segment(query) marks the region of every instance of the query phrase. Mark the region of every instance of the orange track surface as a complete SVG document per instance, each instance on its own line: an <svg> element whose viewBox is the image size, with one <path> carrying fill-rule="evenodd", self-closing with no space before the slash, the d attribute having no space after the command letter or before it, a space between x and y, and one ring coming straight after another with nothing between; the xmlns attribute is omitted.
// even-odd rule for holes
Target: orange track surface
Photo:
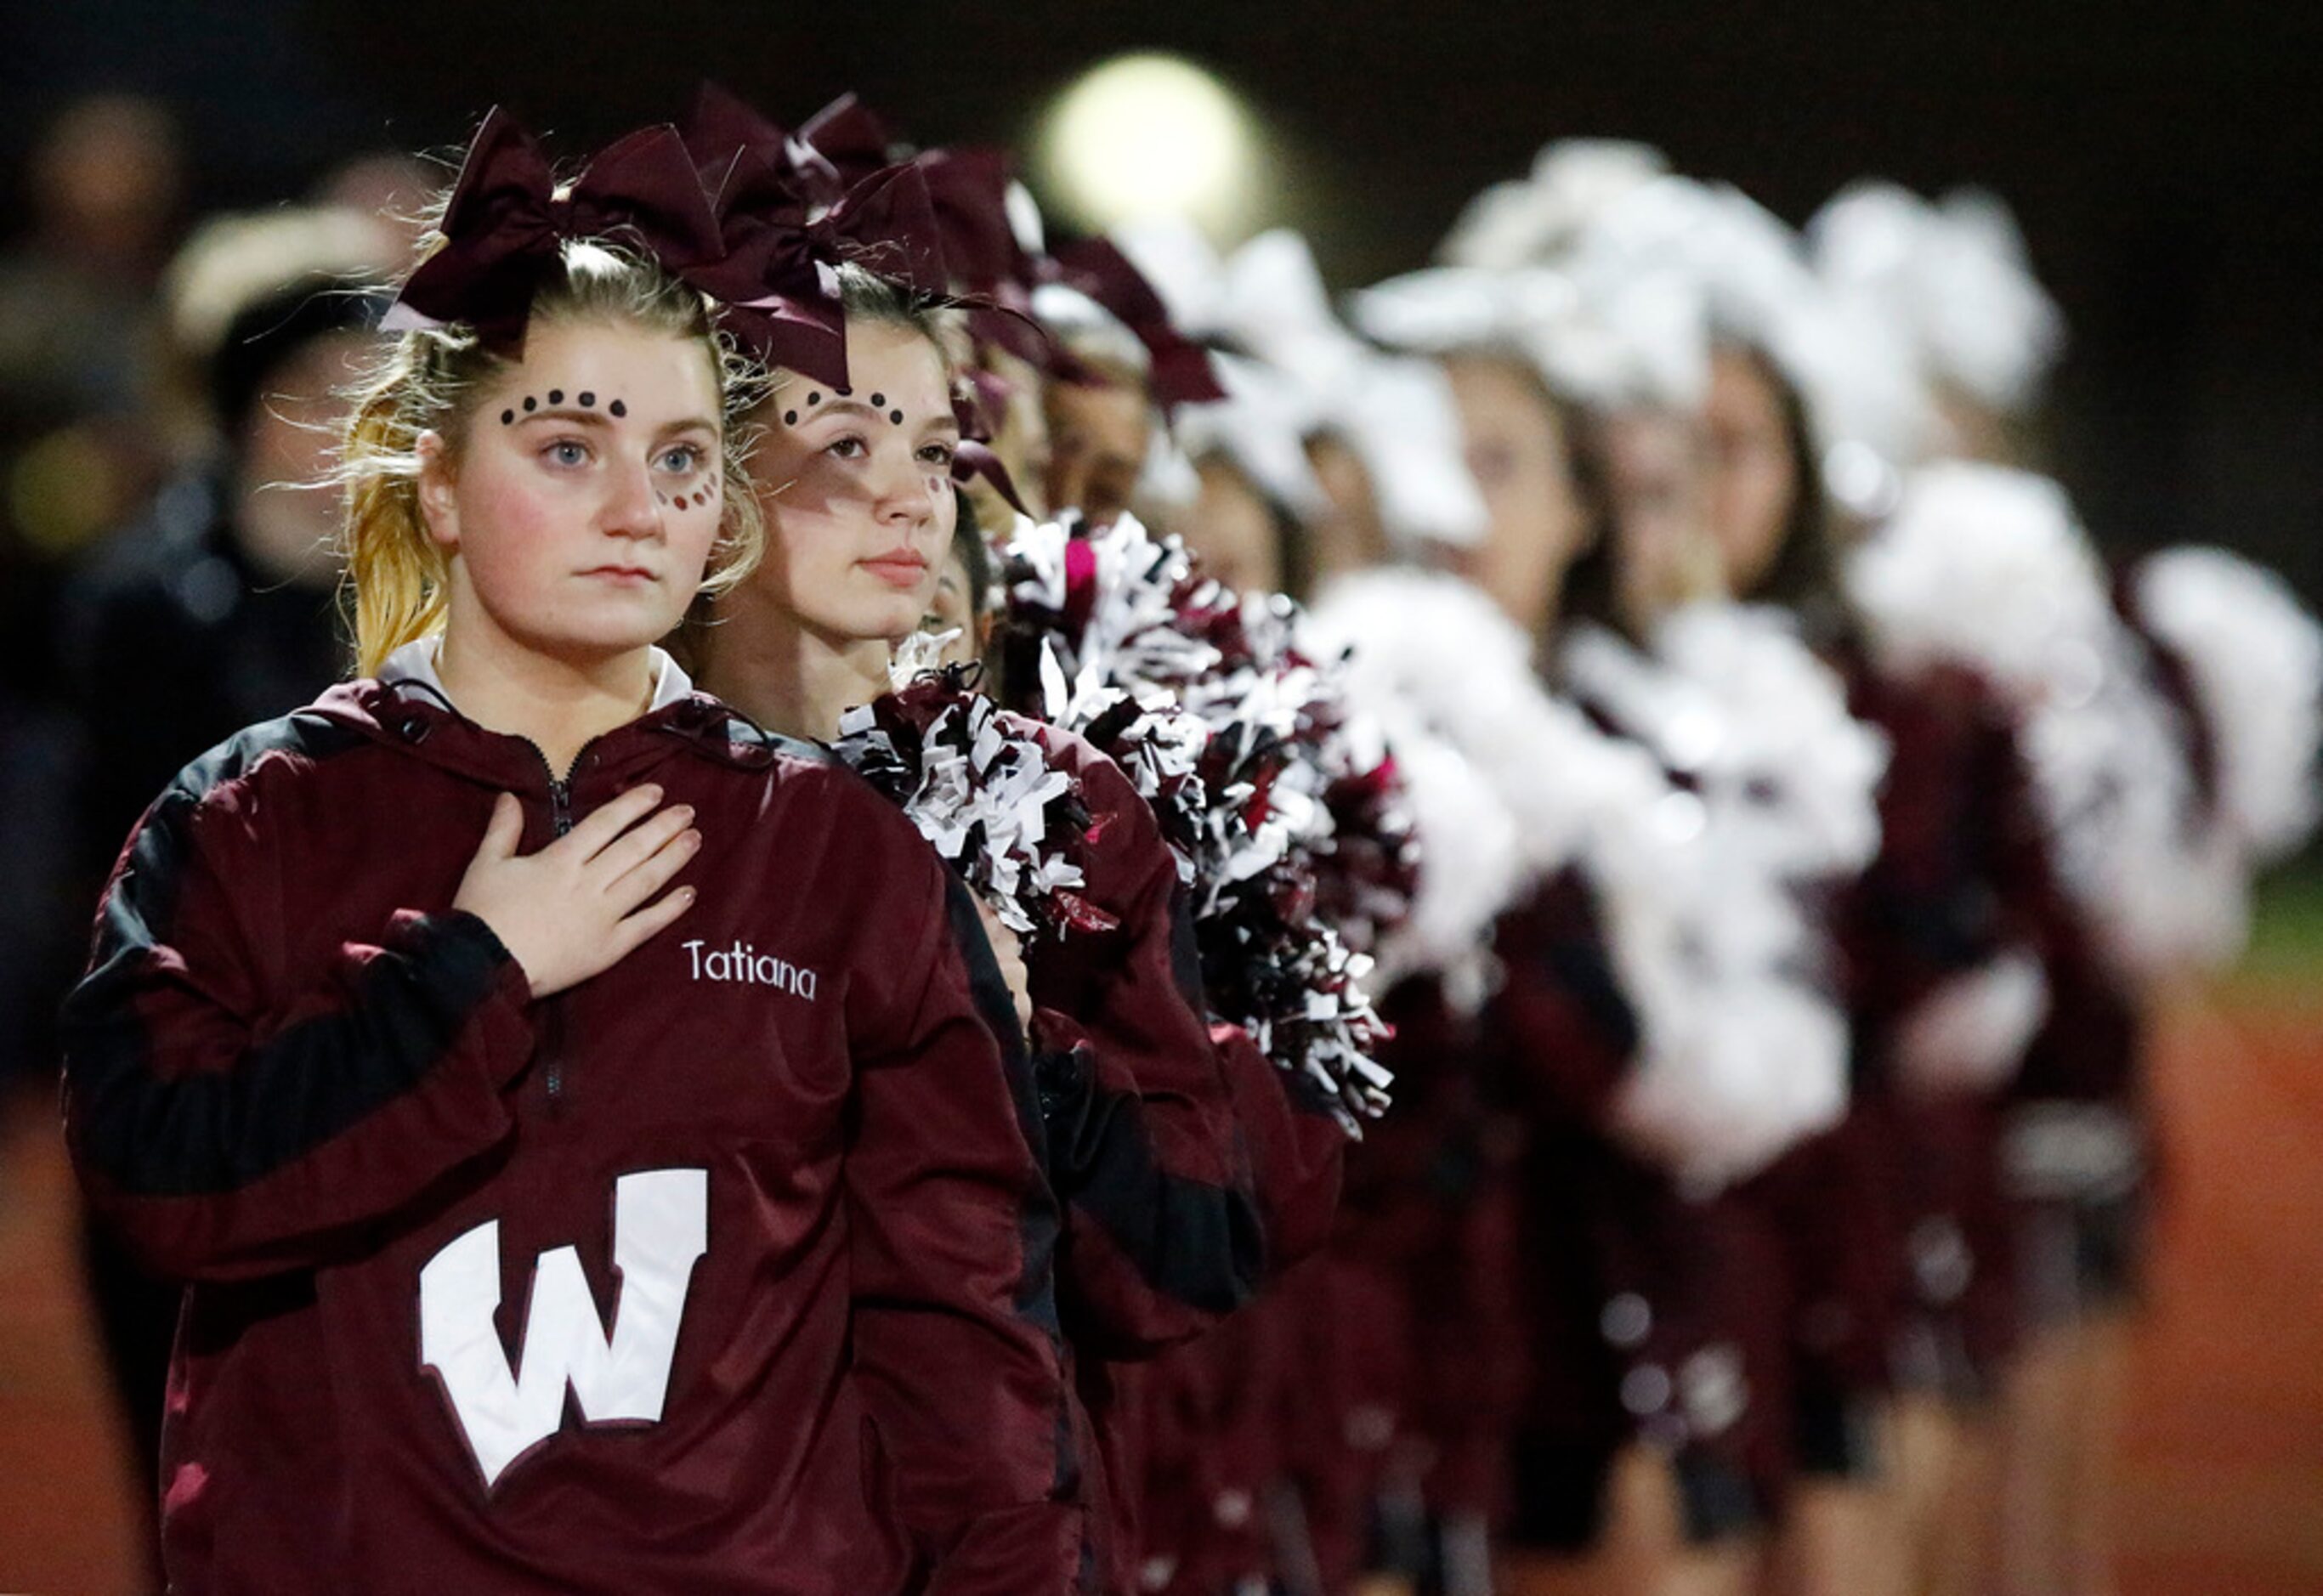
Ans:
<svg viewBox="0 0 2323 1596"><path fill-rule="evenodd" d="M2323 991L2246 987L2172 1014L2159 1047L2153 1095L2172 1157L2126 1444L2119 1566L2123 1596L2306 1596L2323 1591ZM18 1102L0 1118L0 1591L112 1594L138 1589L126 1469L111 1429L69 1242L72 1189L47 1104Z"/></svg>

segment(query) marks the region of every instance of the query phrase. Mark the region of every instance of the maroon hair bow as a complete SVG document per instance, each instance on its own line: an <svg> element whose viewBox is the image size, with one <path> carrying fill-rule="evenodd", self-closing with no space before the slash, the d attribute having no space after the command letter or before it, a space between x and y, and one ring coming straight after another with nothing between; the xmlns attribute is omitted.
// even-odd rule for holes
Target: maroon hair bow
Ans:
<svg viewBox="0 0 2323 1596"><path fill-rule="evenodd" d="M1055 273L1049 261L1019 237L1010 207L1015 171L1007 155L993 150L941 148L923 152L914 159L928 185L946 262L957 288L967 295L969 333L979 344L996 345L1044 371L1059 369L1066 359L1033 315L1033 286Z"/></svg>
<svg viewBox="0 0 2323 1596"><path fill-rule="evenodd" d="M1126 256L1108 240L1095 237L1067 247L1054 255L1053 280L1082 292L1123 323L1146 350L1150 362L1149 387L1155 400L1169 410L1184 404L1216 402L1226 398L1206 348L1182 335L1172 325L1163 300ZM1075 381L1070 370L1059 373Z"/></svg>
<svg viewBox="0 0 2323 1596"><path fill-rule="evenodd" d="M793 148L793 160L811 192L826 203L836 203L847 191L880 170L909 157L910 151L882 118L868 109L851 90L818 112L801 127Z"/></svg>
<svg viewBox="0 0 2323 1596"><path fill-rule="evenodd" d="M676 130L665 124L630 133L601 151L562 196L538 143L510 117L495 107L474 136L438 228L444 242L411 274L382 324L388 330L457 322L473 326L487 345L520 349L534 293L569 240L603 239L641 249L672 272L693 280L723 253L720 229Z"/></svg>
<svg viewBox="0 0 2323 1596"><path fill-rule="evenodd" d="M724 256L695 280L726 304L729 326L762 359L837 388L848 385L844 317L835 268L850 262L928 298L945 298L950 286L924 174L910 162L879 168L828 204L816 198L796 160L800 144L731 95L705 85L684 140L714 200Z"/></svg>

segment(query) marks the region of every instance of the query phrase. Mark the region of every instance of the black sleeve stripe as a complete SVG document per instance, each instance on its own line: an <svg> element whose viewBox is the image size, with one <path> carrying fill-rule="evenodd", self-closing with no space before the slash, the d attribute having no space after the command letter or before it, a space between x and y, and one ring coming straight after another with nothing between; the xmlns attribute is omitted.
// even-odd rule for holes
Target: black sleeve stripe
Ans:
<svg viewBox="0 0 2323 1596"><path fill-rule="evenodd" d="M949 867L943 868L947 913L952 939L967 966L972 1001L996 1044L1022 1134L1042 1179L1039 1199L1027 1202L1022 1225L1028 1265L1017 1308L1053 1336L1060 1336L1052 1291L1040 1290L1043 1280L1052 1280L1060 1228L1049 1175L1037 1086L1014 996L997 967L971 890Z"/></svg>
<svg viewBox="0 0 2323 1596"><path fill-rule="evenodd" d="M1018 1226L1025 1263L1013 1307L1019 1316L1041 1328L1058 1355L1060 1371L1070 1368L1057 1305L1057 1269L1060 1261L1061 1222L1049 1168L1038 1087L1015 999L998 968L971 889L949 866L942 867L946 913L952 939L966 962L973 1004L997 1044L1021 1133L1041 1179L1023 1206ZM1071 1401L1060 1401L1051 1439L1056 1461L1051 1487L1058 1500L1074 1500L1080 1490L1082 1465L1078 1451Z"/></svg>
<svg viewBox="0 0 2323 1596"><path fill-rule="evenodd" d="M136 1004L142 967L173 934L184 884L181 867L195 813L204 798L237 780L269 752L329 754L362 739L360 732L314 716L297 716L248 731L188 768L148 814L101 909L95 967L66 1000L61 1021L79 1154L124 1193L152 1197L236 1191L289 1164L407 1092L444 1053L495 985L507 953L482 922L462 914L421 921L408 946L376 956L359 977L347 1008L301 1022L250 1050L232 1070L164 1078L153 1072L153 1044Z"/></svg>
<svg viewBox="0 0 2323 1596"><path fill-rule="evenodd" d="M1012 1077L1012 1085L1030 1085L1027 1044L1017 1015L1015 997L999 969L971 889L947 866L945 871L946 906L952 934L968 968L971 995L977 1010L1000 1046Z"/></svg>
<svg viewBox="0 0 2323 1596"><path fill-rule="evenodd" d="M1209 1013L1201 965L1201 954L1189 894L1182 883L1172 888L1170 903L1170 954L1172 975L1182 997L1196 1015L1207 1016Z"/></svg>
<svg viewBox="0 0 2323 1596"><path fill-rule="evenodd" d="M1059 1059L1058 1064L1073 1069L1072 1084L1057 1090L1049 1125L1052 1177L1073 1206L1095 1218L1158 1294L1204 1311L1226 1314L1250 1299L1265 1272L1264 1226L1248 1193L1179 1176L1159 1168L1135 1094L1105 1090L1081 1059Z"/></svg>

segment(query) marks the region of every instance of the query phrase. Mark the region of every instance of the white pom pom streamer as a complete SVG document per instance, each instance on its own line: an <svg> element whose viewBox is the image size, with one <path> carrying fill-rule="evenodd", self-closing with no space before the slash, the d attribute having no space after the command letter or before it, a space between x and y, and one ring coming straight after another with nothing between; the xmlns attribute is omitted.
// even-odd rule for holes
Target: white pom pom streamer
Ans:
<svg viewBox="0 0 2323 1596"><path fill-rule="evenodd" d="M1488 791L1517 834L1507 890L1465 896L1468 908L1512 900L1524 886L1566 867L1582 869L1596 894L1611 954L1642 1035L1622 1114L1630 1133L1692 1184L1713 1188L1758 1169L1796 1139L1832 1123L1844 1101L1846 1027L1826 999L1795 974L1806 934L1797 896L1751 851L1712 846L1709 806L1676 786L1639 744L1605 735L1538 684L1525 637L1475 589L1446 575L1382 570L1344 579L1323 593L1312 619L1317 639L1348 648L1350 693L1442 743L1466 769L1447 765L1446 780L1466 779ZM1435 856L1422 854L1423 901Z"/></svg>
<svg viewBox="0 0 2323 1596"><path fill-rule="evenodd" d="M2215 733L2221 815L2254 862L2265 862L2296 850L2311 833L2317 820L2316 762L2323 738L2323 631L2281 576L2221 548L2186 547L2162 551L2142 563L2135 582L2138 609L2147 626L2185 660L2204 715Z"/></svg>
<svg viewBox="0 0 2323 1596"><path fill-rule="evenodd" d="M1809 226L1817 271L1840 296L1863 307L1869 317L1906 333L1926 379L1951 384L1989 408L2014 415L2030 408L2064 343L2062 316L2029 270L2021 236L2004 206L1994 197L1972 190L1953 195L1939 207L1891 183L1854 184L1828 204Z"/></svg>
<svg viewBox="0 0 2323 1596"><path fill-rule="evenodd" d="M2112 607L2105 571L2061 490L2045 479L1994 466L1946 463L1907 477L1898 513L1853 558L1846 580L1879 656L1903 672L1945 661L1978 671L2015 707L2020 743L2059 878L2117 968L2139 980L2229 957L2241 941L2248 911L2238 842L2199 827L2186 731L2153 674L2153 662Z"/></svg>
<svg viewBox="0 0 2323 1596"><path fill-rule="evenodd" d="M1386 1033L1365 993L1371 960L1314 913L1318 867L1331 852L1336 822L1330 802L1335 783L1362 766L1362 747L1377 745L1348 719L1333 683L1297 643L1298 613L1289 601L1258 594L1241 599L1198 574L1175 539L1156 540L1129 517L1084 537L1068 527L1020 521L1006 556L1012 626L1037 638L1044 712L1116 755L1123 725L1152 724L1173 711L1201 727L1203 737L1164 740L1161 759L1191 751L1199 796L1179 812L1192 825L1176 835L1214 1002L1281 1067L1324 1087L1346 1127L1384 1109L1388 1076L1368 1056Z"/></svg>

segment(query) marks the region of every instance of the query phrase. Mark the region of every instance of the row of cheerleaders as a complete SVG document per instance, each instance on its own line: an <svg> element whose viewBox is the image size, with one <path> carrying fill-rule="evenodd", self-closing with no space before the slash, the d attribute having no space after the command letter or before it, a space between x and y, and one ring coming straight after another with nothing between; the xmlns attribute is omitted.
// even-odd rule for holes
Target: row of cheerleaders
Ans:
<svg viewBox="0 0 2323 1596"><path fill-rule="evenodd" d="M2278 578L2221 549L2178 547L2110 571L2058 484L2010 464L2062 335L1996 203L1852 188L1798 234L1746 197L1628 144L1561 143L1470 205L1428 268L1333 303L1301 239L1270 232L1225 257L1183 227L1057 243L1001 153L914 147L851 99L790 131L710 90L684 128L631 135L561 187L522 133L491 117L390 325L519 331L540 254L575 236L638 243L717 302L732 341L780 376L776 413L849 398L867 275L938 315L955 381L959 526L925 633L896 645L891 691L847 712L830 743L972 886L1021 995L1047 1180L1064 1213L1053 1290L1073 1380L1079 1588L1119 1592L1904 1591L2095 1589L2109 1330L2134 1300L2154 1157L2140 1075L2156 994L2237 951L2254 871L2300 845L2313 821L2323 636ZM796 989L814 977L757 944L685 943L695 977Z"/></svg>

